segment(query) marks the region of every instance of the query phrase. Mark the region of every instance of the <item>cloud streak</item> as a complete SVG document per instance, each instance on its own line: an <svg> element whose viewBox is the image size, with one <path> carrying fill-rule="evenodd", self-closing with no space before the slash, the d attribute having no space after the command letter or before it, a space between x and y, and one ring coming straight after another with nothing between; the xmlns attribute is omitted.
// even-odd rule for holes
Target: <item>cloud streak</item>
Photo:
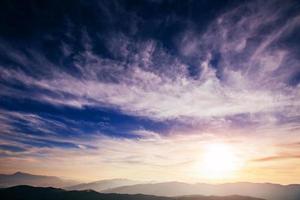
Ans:
<svg viewBox="0 0 300 200"><path fill-rule="evenodd" d="M25 92L7 86L1 91L2 95L17 95L56 105L66 105L81 108L85 106L114 107L132 115L143 116L158 120L173 119L221 117L245 113L276 112L285 112L289 113L291 109L299 108L299 86L290 86L286 81L294 74L299 72L299 67L296 63L297 57L293 56L288 50L274 47L277 41L292 30L299 26L298 16L294 16L283 26L277 27L273 30L267 30L274 22L280 20L288 10L287 8L277 8L271 4L271 8L266 11L267 4L257 8L257 3L249 3L220 16L202 35L188 30L180 40L179 51L183 53L183 57L173 55L156 40L145 40L139 41L121 34L114 35L107 41L109 50L122 60L108 59L94 53L92 43L87 32L83 32L83 45L86 49L75 56L72 63L79 72L81 77L76 77L65 71L62 71L42 55L32 52L33 60L29 61L25 54L14 49L10 50L8 56L25 67L42 65L50 69L48 77L34 77L21 70L1 69L1 79L10 83L18 82L26 87L46 92L33 93L32 89ZM185 62L184 58L198 61L192 63L194 68L199 68L200 76L195 79L190 76L189 71L190 64ZM247 14L243 16L235 23L234 19L242 10L246 10ZM214 66L215 52L220 53L219 63ZM271 33L264 35L259 31L264 28ZM291 60L295 60L294 65L290 65ZM63 48L72 48L64 45ZM289 70L284 69L288 66Z"/></svg>

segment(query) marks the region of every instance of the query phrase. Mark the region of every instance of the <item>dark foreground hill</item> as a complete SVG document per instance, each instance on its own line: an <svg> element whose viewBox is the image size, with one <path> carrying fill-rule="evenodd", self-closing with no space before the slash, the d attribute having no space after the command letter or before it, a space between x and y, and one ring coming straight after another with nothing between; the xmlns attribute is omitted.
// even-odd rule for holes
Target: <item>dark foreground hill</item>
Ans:
<svg viewBox="0 0 300 200"><path fill-rule="evenodd" d="M51 188L46 188L27 186L16 186L11 188L1 189L0 192L0 199L19 200L263 200L257 198L238 196L215 197L211 196L207 197L203 196L177 197L163 197L146 195L138 194L134 195L122 194L104 194L89 190L83 191L66 191L61 189Z"/></svg>

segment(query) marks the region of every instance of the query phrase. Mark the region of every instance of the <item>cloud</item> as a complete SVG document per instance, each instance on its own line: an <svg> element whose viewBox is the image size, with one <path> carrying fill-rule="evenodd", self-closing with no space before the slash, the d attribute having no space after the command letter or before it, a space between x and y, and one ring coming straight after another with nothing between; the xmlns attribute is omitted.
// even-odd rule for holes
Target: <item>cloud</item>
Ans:
<svg viewBox="0 0 300 200"><path fill-rule="evenodd" d="M289 70L285 69L288 61L299 59L290 55L288 50L277 47L273 47L282 35L288 35L291 30L298 26L298 16L294 16L284 25L279 24L272 30L268 26L273 26L284 17L290 5L279 8L272 4L267 3L257 7L257 2L247 3L220 16L208 26L207 30L202 34L189 30L181 36L179 49L183 56L172 55L159 41L134 39L124 33L114 34L106 40L107 48L116 59L110 59L102 57L93 51L93 44L87 31L82 31L82 42L86 49L75 56L72 65L80 72L80 76L75 76L66 71L62 71L49 60L39 53L29 50L33 56L30 62L25 53L16 50L6 45L5 48L10 48L9 57L26 68L44 65L44 69L49 68L47 77L40 74L33 75L20 70L6 68L1 70L1 79L11 84L17 82L31 89L23 91L5 84L1 94L10 96L30 98L56 105L69 106L80 108L87 106L118 108L123 112L133 115L148 117L155 120L178 119L203 119L213 117L224 117L243 113L280 112L289 112L290 108L299 107L299 90L297 86L289 86L285 81L300 69L295 66L289 66ZM200 76L195 79L189 73L190 63L185 61L191 58L198 61L193 63L199 70ZM212 62L217 53L221 55L214 67ZM260 29L267 29L268 35L263 34ZM63 49L71 49L65 43ZM247 14L240 15L244 9ZM241 16L236 22L236 16ZM36 93L33 89L40 91Z"/></svg>
<svg viewBox="0 0 300 200"><path fill-rule="evenodd" d="M166 167L174 169L182 169L193 164L201 154L201 144L207 143L205 134L201 136L197 135L187 137L177 136L171 137L159 137L155 136L146 138L141 138L137 140L127 139L115 138L103 136L95 136L90 140L82 140L77 143L81 144L79 148L72 149L60 148L50 148L46 146L38 147L27 147L26 152L19 152L18 154L8 153L9 157L0 158L3 166L17 162L22 161L22 168L30 167L35 170L38 163L43 163L49 167L56 169L57 174L64 173L72 166L73 170L86 170L93 173L94 178L88 174L84 174L90 179L95 179L95 175L102 179L104 175L110 176L114 170L114 177L126 177L122 169L129 169L129 173L133 173L132 169L137 170L147 171L144 173L163 172ZM148 177L142 173L132 178L142 179ZM81 148L84 146L92 145L98 148ZM159 175L168 180L169 175L166 171L165 176ZM159 135L153 132L152 135ZM78 175L77 178L84 178ZM17 169L19 165L14 165ZM98 173L101 168L101 174ZM72 138L67 141L71 142Z"/></svg>
<svg viewBox="0 0 300 200"><path fill-rule="evenodd" d="M275 149L278 154L278 148L274 143L274 138L269 138L265 135L261 134L264 139L259 141L252 135L240 134L238 135L230 134L217 135L213 133L197 134L189 134L191 135L180 134L169 136L162 136L157 133L151 133L153 136L148 133L143 133L149 137L137 139L114 138L102 135L95 135L88 139L86 138L66 139L67 141L78 145L79 148L50 148L46 146L26 147L26 152L8 153L9 157L4 157L0 158L2 166L13 166L10 170L27 170L32 172L37 170L40 173L47 174L50 172L42 170L50 167L59 175L69 176L86 180L94 180L104 178L120 177L138 179L146 179L150 177L157 180L208 181L207 177L201 175L199 167L199 163L205 154L205 146L220 142L225 145L229 145L243 164L243 168L239 169L236 173L243 173L243 171L252 170L258 168L263 173L268 170L259 165L266 163L266 159L272 160L268 155L274 155ZM291 158L295 153L290 155L285 154L280 158L273 159L288 160L291 162L284 162L279 165L288 169L290 163L296 163L299 161L295 156ZM268 169L276 169L278 163L268 162ZM22 161L22 166L15 164ZM84 148L88 146L92 146L97 148ZM244 177L244 181L249 179ZM263 154L267 156L262 158Z"/></svg>
<svg viewBox="0 0 300 200"><path fill-rule="evenodd" d="M87 78L83 79L79 79L64 73L54 72L52 79L47 79L37 80L23 73L10 70L4 71L6 78L16 79L30 87L37 88L48 91L56 95L48 95L44 93L36 95L35 99L57 105L67 105L76 107L91 106L100 106L115 107L125 112L135 115L144 116L156 119L189 118L219 117L243 113L248 113L265 112L283 109L291 104L296 106L300 103L293 99L297 98L297 92L290 89L289 94L285 90L278 92L274 92L270 90L255 88L236 88L223 85L215 76L214 72L210 69L206 77L201 80L194 81L185 76L179 77L169 77L163 73L159 74L152 71L134 67L139 63L132 63L129 77L118 77L118 83L105 82L97 80L93 77L99 73L97 70L100 68L100 72L105 69L105 61L101 60L97 64L98 69L93 69L93 65L88 65L86 71L94 76L83 73ZM240 82L242 86L244 81L239 72L226 72L234 79L241 78L232 82ZM112 61L107 61L107 65L122 68ZM182 66L180 63L170 63L175 69Z"/></svg>
<svg viewBox="0 0 300 200"><path fill-rule="evenodd" d="M275 161L279 160L294 159L299 159L300 157L300 155L299 155L283 154L282 155L278 155L267 157L260 158L253 160L256 162L262 162Z"/></svg>

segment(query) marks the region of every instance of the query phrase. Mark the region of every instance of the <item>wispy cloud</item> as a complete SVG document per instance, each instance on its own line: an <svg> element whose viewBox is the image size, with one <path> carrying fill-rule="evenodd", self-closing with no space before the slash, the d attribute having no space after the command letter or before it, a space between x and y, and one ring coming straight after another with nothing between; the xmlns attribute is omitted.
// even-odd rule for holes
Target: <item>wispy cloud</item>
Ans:
<svg viewBox="0 0 300 200"><path fill-rule="evenodd" d="M104 58L94 52L92 43L87 32L83 31L83 45L86 49L77 55L72 63L80 73L79 77L74 76L66 71L62 71L42 55L30 51L34 57L28 62L29 58L23 53L11 48L9 56L23 66L48 66L50 70L47 76L36 77L19 70L7 69L1 69L1 79L11 82L18 82L30 88L35 88L46 92L35 93L31 90L23 92L15 88L7 88L2 91L2 95L17 95L57 105L66 105L81 108L85 106L103 106L117 108L127 113L159 120L170 119L221 117L245 113L276 112L286 112L299 107L299 87L288 85L288 81L299 69L296 62L291 66L290 61L299 59L286 49L280 48L275 46L279 39L287 36L299 23L298 16L294 16L285 24L274 23L283 19L290 5L279 8L272 4L258 6L256 2L251 2L222 15L213 22L206 31L202 34L188 30L179 41L179 49L183 56L175 56L162 46L159 41L151 40L137 40L123 34L116 34L107 39L107 47L117 59L110 59ZM198 68L200 75L197 79L192 78L189 73L190 64L183 58L197 60L191 67ZM234 22L243 10L247 13ZM269 34L265 35L261 29L265 29ZM63 48L71 49L64 43ZM288 64L290 70L285 69ZM218 64L214 63L216 59Z"/></svg>
<svg viewBox="0 0 300 200"><path fill-rule="evenodd" d="M282 155L278 155L267 157L265 157L253 160L256 162L260 162L275 161L279 160L292 159L299 159L300 157L300 155L299 155L283 154Z"/></svg>

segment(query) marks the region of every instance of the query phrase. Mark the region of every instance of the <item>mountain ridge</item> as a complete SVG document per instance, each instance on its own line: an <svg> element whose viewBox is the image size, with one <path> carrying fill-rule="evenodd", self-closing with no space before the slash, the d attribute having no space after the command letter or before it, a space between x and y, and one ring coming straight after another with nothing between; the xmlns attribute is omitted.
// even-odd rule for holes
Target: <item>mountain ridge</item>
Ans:
<svg viewBox="0 0 300 200"><path fill-rule="evenodd" d="M107 179L101 180L85 183L83 183L67 187L66 187L63 189L70 190L84 190L91 189L100 192L103 190L114 188L116 187L127 186L141 183L141 182L128 179L121 178L118 178L114 179Z"/></svg>
<svg viewBox="0 0 300 200"><path fill-rule="evenodd" d="M39 200L43 197L43 200L100 200L98 199L105 200L262 200L264 199L250 197L240 196L236 195L223 197L208 196L197 196L175 197L174 198L168 197L161 197L152 195L134 194L136 195L122 194L109 194L99 193L92 190L78 191L68 191L61 189L50 187L45 188L45 187L20 186L15 186L10 188L0 189L0 195L3 199L18 200Z"/></svg>
<svg viewBox="0 0 300 200"><path fill-rule="evenodd" d="M0 187L9 187L19 185L25 185L62 188L69 191L78 190L92 190L103 193L132 194L137 194L152 195L168 197L197 195L216 196L225 196L232 195L251 196L271 200L300 200L300 184L295 184L285 185L274 183L254 183L248 182L226 183L217 184L201 183L187 183L178 181L160 182L141 182L123 178L107 179L85 183L70 182L66 182L58 177L53 176L35 175L23 172L16 172L12 174L0 174Z"/></svg>
<svg viewBox="0 0 300 200"><path fill-rule="evenodd" d="M58 187L65 187L73 185L78 183L77 181L64 179L55 176L37 175L18 171L12 174L0 174L0 187L10 187L20 185L21 185L41 186L45 187L49 186Z"/></svg>
<svg viewBox="0 0 300 200"><path fill-rule="evenodd" d="M129 186L124 186L110 189L102 191L103 193L136 194L141 194L163 196L171 197L175 196L198 195L216 195L220 196L235 195L250 196L272 200L300 200L300 185L296 184L289 185L285 185L268 183L247 183L249 182L231 183L216 184L198 183L192 184L181 182L160 182L162 183L140 184Z"/></svg>

